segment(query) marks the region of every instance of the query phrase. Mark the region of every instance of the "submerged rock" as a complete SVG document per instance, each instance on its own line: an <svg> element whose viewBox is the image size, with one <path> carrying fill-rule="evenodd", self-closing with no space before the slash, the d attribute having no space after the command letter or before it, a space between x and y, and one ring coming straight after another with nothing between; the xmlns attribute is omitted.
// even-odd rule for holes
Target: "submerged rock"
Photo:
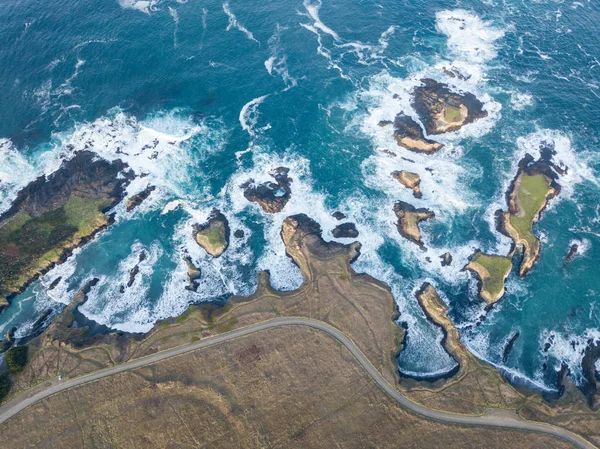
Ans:
<svg viewBox="0 0 600 449"><path fill-rule="evenodd" d="M413 173L405 170L395 171L391 173L392 177L405 187L413 190L413 196L416 198L422 198L422 195L420 187L421 179L417 173Z"/></svg>
<svg viewBox="0 0 600 449"><path fill-rule="evenodd" d="M234 233L234 237L239 239L244 238L245 234L243 230L241 229L237 229Z"/></svg>
<svg viewBox="0 0 600 449"><path fill-rule="evenodd" d="M139 193L132 196L126 200L126 209L128 213L138 206L145 200L149 197L152 192L156 189L155 186L149 185Z"/></svg>
<svg viewBox="0 0 600 449"><path fill-rule="evenodd" d="M424 245L421 238L421 232L418 224L422 221L434 218L435 214L430 210L423 208L418 209L407 203L402 201L398 201L394 205L393 209L398 219L397 226L398 231L403 237L424 249Z"/></svg>
<svg viewBox="0 0 600 449"><path fill-rule="evenodd" d="M359 233L354 223L344 223L335 227L332 231L333 236L336 238L354 238L358 237Z"/></svg>
<svg viewBox="0 0 600 449"><path fill-rule="evenodd" d="M412 105L422 122L428 134L440 134L459 130L465 125L473 122L478 119L486 117L488 113L483 109L483 104L471 93L461 94L451 91L447 85L431 79L423 79L421 86L416 87L413 93L413 100Z"/></svg>
<svg viewBox="0 0 600 449"><path fill-rule="evenodd" d="M222 255L229 245L230 231L227 219L218 209L213 209L206 223L194 226L194 237L196 241L207 253L216 258Z"/></svg>
<svg viewBox="0 0 600 449"><path fill-rule="evenodd" d="M244 195L247 200L259 204L266 213L276 213L281 211L285 206L291 197L291 186L292 178L288 177L289 169L285 167L278 167L269 174L275 179L275 183L270 181L256 185L252 179L241 185L244 190Z"/></svg>
<svg viewBox="0 0 600 449"><path fill-rule="evenodd" d="M435 153L444 147L444 145L438 142L426 138L420 125L409 116L402 113L397 114L393 123L394 125L394 135L398 145L410 151L429 154Z"/></svg>
<svg viewBox="0 0 600 449"><path fill-rule="evenodd" d="M105 213L121 201L132 174L126 171L127 165L119 160L110 162L100 158L94 153L88 151L76 152L72 159L63 162L57 171L48 176L41 176L19 192L10 209L0 216L0 308L8 306L8 298L21 291L32 281L55 265L64 261L73 250L86 242L113 222L113 217Z"/></svg>

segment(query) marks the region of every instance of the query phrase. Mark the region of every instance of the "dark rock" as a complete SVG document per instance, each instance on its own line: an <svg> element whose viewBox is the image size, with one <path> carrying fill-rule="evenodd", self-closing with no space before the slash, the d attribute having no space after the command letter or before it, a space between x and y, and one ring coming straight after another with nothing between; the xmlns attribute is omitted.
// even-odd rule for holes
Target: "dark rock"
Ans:
<svg viewBox="0 0 600 449"><path fill-rule="evenodd" d="M400 113L395 117L394 124L394 134L397 144L413 152L431 154L436 152L443 148L444 145L438 142L425 138L424 132L420 125L409 116L402 113Z"/></svg>
<svg viewBox="0 0 600 449"><path fill-rule="evenodd" d="M335 227L332 231L333 236L336 238L354 238L358 237L359 233L354 223L344 223Z"/></svg>
<svg viewBox="0 0 600 449"><path fill-rule="evenodd" d="M446 253L441 256L440 255L441 261L441 266L443 267L450 266L452 263L452 259L453 261L452 255L448 252L446 252Z"/></svg>
<svg viewBox="0 0 600 449"><path fill-rule="evenodd" d="M340 211L337 211L332 214L332 217L339 221L344 219L348 217Z"/></svg>
<svg viewBox="0 0 600 449"><path fill-rule="evenodd" d="M6 352L13 345L14 341L14 335L17 329L17 327L11 327L13 328L9 329L4 338L2 342L2 344L0 348L0 353Z"/></svg>
<svg viewBox="0 0 600 449"><path fill-rule="evenodd" d="M281 211L285 206L291 197L291 186L292 178L288 177L289 169L284 167L278 167L270 173L276 182L271 181L256 185L252 178L241 186L244 190L244 195L248 201L258 203L266 213L276 213Z"/></svg>
<svg viewBox="0 0 600 449"><path fill-rule="evenodd" d="M578 244L575 244L571 245L570 249L566 258L566 263L570 263L575 255L577 254L579 246Z"/></svg>
<svg viewBox="0 0 600 449"><path fill-rule="evenodd" d="M127 199L126 204L126 210L129 212L136 208L138 206L145 200L149 197L151 193L156 189L155 186L148 185L145 189L138 193Z"/></svg>
<svg viewBox="0 0 600 449"><path fill-rule="evenodd" d="M241 229L237 229L234 233L234 237L235 237L239 239L244 238L245 234L243 230Z"/></svg>
<svg viewBox="0 0 600 449"><path fill-rule="evenodd" d="M49 286L47 290L50 291L56 288L56 287L60 282L62 280L62 276L60 276L58 277L52 281L52 282Z"/></svg>
<svg viewBox="0 0 600 449"><path fill-rule="evenodd" d="M507 361L514 344L519 337L520 336L520 332L516 332L509 340L503 352L503 358L502 356L503 363L506 363Z"/></svg>
<svg viewBox="0 0 600 449"><path fill-rule="evenodd" d="M185 288L190 291L196 292L199 285L198 280L201 276L201 270L194 264L189 256L187 256L183 259L186 261L187 267L188 284Z"/></svg>

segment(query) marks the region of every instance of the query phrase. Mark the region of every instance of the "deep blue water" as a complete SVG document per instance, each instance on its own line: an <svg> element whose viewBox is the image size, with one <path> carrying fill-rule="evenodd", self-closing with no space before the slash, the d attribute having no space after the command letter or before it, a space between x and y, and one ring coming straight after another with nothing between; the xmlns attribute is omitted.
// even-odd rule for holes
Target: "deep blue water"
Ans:
<svg viewBox="0 0 600 449"><path fill-rule="evenodd" d="M408 328L408 345L398 361L401 371L423 375L446 371L454 364L438 344L442 334L427 322L412 295L425 279L435 284L448 302L466 343L477 355L542 388L553 388L556 367L565 360L577 376L586 339L600 337L598 259L600 255L599 182L600 44L596 25L600 20L600 5L589 1L338 1L181 1L88 0L76 1L6 0L0 6L0 206L4 211L19 189L39 174L52 172L69 153L66 143L80 149L89 141L101 156L113 160L119 147L136 172L150 174L129 186L132 194L151 183L159 188L133 215L117 206L117 223L18 297L0 317L0 332L16 325L25 337L38 316L49 307L60 310L82 283L94 275L102 279L80 312L99 323L128 331L147 331L157 319L181 314L190 302L225 299L232 294L250 294L255 288L257 270L270 269L276 288L293 289L302 282L298 269L287 259L278 233L284 217L302 211L321 223L326 240L336 223L330 214L339 209L358 225L364 250L354 267L390 284ZM505 206L504 193L524 152L536 152L541 142L554 141L558 159L570 167L561 192L535 227L544 242L540 259L527 278L510 277L507 294L479 326L474 325L485 311L471 276L461 271L473 249L506 252L510 242L493 228L493 212ZM410 113L409 92L425 75L477 94L485 103L489 117L441 139L447 146L436 156L418 156L396 146L388 129L376 126L381 119L391 119L402 109ZM291 168L293 197L282 213L267 217L243 198L240 185L249 178L267 180L269 170L282 164ZM235 240L223 257L212 261L191 239L191 224L204 220L215 205L226 214L233 229L245 229L245 239ZM423 225L426 254L396 234L391 206L398 198L435 211L437 218ZM423 200L416 200L388 174L403 167L422 175ZM196 295L185 290L184 254L189 254L203 269L202 285ZM149 254L134 285L123 294L118 291L142 250ZM507 340L517 329L521 334L506 364L502 364L502 352ZM568 266L563 262L570 244L577 239L585 250ZM141 148L158 139L159 159L151 161ZM453 266L441 269L438 257L448 250L455 256ZM455 68L471 78L465 81L444 75L443 68ZM380 149L389 149L413 161L387 157ZM555 333L554 345L544 354L542 349L550 333ZM49 293L45 288L59 275L64 279Z"/></svg>

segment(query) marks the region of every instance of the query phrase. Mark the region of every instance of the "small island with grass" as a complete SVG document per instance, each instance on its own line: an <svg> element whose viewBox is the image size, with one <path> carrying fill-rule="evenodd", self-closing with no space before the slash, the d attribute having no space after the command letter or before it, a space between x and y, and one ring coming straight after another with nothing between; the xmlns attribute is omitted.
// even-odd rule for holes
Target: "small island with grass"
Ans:
<svg viewBox="0 0 600 449"><path fill-rule="evenodd" d="M218 209L213 209L206 223L197 225L194 226L194 237L196 241L207 253L215 258L220 257L227 248L229 244L230 236L230 231L227 219Z"/></svg>
<svg viewBox="0 0 600 449"><path fill-rule="evenodd" d="M542 212L546 207L550 199L558 195L560 191L560 186L557 181L559 169L551 161L554 151L550 147L541 150L542 156L536 162L533 157L528 154L520 161L517 175L511 184L507 193L508 212L499 212L499 230L506 235L513 239L515 249L519 246L523 247L524 254L519 271L520 276L524 276L533 266L539 257L540 249L540 242L533 229L534 224L538 221Z"/></svg>
<svg viewBox="0 0 600 449"><path fill-rule="evenodd" d="M413 107L419 116L428 134L442 134L459 130L465 125L487 116L488 112L483 109L483 103L474 95L468 92L463 94L452 91L446 84L430 79L421 79L422 85L416 87L413 93Z"/></svg>
<svg viewBox="0 0 600 449"><path fill-rule="evenodd" d="M418 199L422 198L422 194L420 186L421 182L420 176L416 173L411 172L404 170L399 171L395 171L390 174L395 179L402 185L407 188L411 189L413 192L413 196Z"/></svg>
<svg viewBox="0 0 600 449"><path fill-rule="evenodd" d="M406 239L418 245L423 249L425 249L422 239L419 225L422 221L434 218L435 213L425 208L416 208L410 204L402 201L398 201L394 205L393 209L396 216L398 218L397 225L398 232Z"/></svg>
<svg viewBox="0 0 600 449"><path fill-rule="evenodd" d="M510 257L495 255L490 255L478 251L472 255L465 269L473 272L478 276L479 284L479 296L490 306L500 300L503 296L505 292L505 282L512 269L512 263Z"/></svg>

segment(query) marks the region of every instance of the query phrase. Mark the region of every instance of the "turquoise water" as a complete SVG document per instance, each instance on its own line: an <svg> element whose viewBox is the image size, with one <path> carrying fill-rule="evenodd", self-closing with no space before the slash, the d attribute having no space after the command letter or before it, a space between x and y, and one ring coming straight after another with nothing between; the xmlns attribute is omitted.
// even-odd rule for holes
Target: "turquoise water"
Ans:
<svg viewBox="0 0 600 449"><path fill-rule="evenodd" d="M600 338L600 304L596 305L600 283L596 261L600 255L599 186L598 182L600 42L595 28L600 18L600 6L592 2L550 1L301 1L228 2L111 0L103 2L9 0L0 5L0 92L0 209L6 209L18 190L39 174L53 172L64 158L88 144L105 159L123 158L139 173L149 174L129 185L131 195L152 182L158 189L132 214L117 206L117 223L19 296L0 317L0 332L17 325L19 336L27 336L38 316L50 307L58 311L92 275L101 279L80 312L99 323L125 331L146 332L156 320L182 313L190 302L225 300L233 294L250 294L255 290L257 270L270 269L275 287L289 291L303 282L298 270L285 255L279 232L283 218L302 211L321 223L326 240L337 223L329 214L339 209L357 224L364 252L353 267L390 284L408 329L408 345L398 362L404 373L426 376L452 369L453 362L440 346L441 333L426 321L413 296L424 280L432 282L444 296L469 348L510 375L541 389L554 389L557 367L565 360L579 381L582 351L589 338ZM481 323L484 306L477 296L475 280L461 269L474 249L507 252L511 242L494 230L494 211L505 206L504 193L525 151L536 155L542 142L551 142L569 171L560 181L563 189L535 228L544 241L540 261L526 278L510 277L507 294ZM415 155L396 146L389 130L376 125L403 109L409 112L409 91L426 75L479 95L490 115L456 134L439 137L446 147L434 156ZM269 170L282 164L291 168L293 197L282 213L268 217L244 199L240 185L248 179L267 180ZM191 239L191 225L205 220L213 207L220 207L233 228L246 231L220 259L212 260ZM427 253L397 235L391 208L398 198L435 211L437 218L422 225ZM399 168L420 173L424 199L417 200L388 175ZM189 254L203 271L198 293L186 291L184 255ZM119 291L142 250L149 253L133 286L122 295ZM564 260L571 242L580 240L583 251L567 266ZM517 330L521 333L505 365L501 355L509 337ZM449 250L455 258L451 268L441 268L438 257ZM142 148L157 141L158 158L154 161ZM454 68L470 79L449 78L442 69ZM392 150L411 161L386 156L381 149ZM50 293L44 288L60 275L62 280ZM551 334L553 343L547 353L542 348Z"/></svg>

